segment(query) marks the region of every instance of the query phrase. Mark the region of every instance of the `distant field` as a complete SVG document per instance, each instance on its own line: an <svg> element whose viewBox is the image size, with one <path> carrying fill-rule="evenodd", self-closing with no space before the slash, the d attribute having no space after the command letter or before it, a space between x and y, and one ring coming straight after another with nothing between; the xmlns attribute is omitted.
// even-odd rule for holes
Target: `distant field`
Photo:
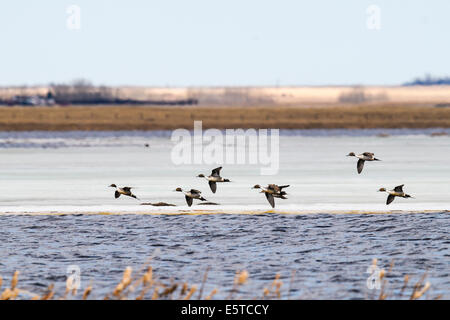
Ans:
<svg viewBox="0 0 450 320"><path fill-rule="evenodd" d="M154 130L184 128L192 129L194 120L203 120L203 128L277 128L296 129L319 128L428 128L435 127L450 128L450 107L435 107L431 105L399 104L380 103L380 104L317 106L313 108L288 106L205 107L169 107L121 106L51 107L0 107L0 131L53 130Z"/></svg>
<svg viewBox="0 0 450 320"><path fill-rule="evenodd" d="M317 86L291 87L194 87L190 88L150 87L111 87L111 94L118 98L125 99L150 100L180 100L193 98L198 100L200 105L214 105L231 106L271 104L278 105L297 105L334 104L343 102L342 97L363 94L365 102L400 103L416 104L421 103L437 104L442 103L450 103L450 86L325 86L321 87ZM46 95L49 89L48 87L0 88L0 98L5 99L11 98L16 95L30 95L35 94Z"/></svg>

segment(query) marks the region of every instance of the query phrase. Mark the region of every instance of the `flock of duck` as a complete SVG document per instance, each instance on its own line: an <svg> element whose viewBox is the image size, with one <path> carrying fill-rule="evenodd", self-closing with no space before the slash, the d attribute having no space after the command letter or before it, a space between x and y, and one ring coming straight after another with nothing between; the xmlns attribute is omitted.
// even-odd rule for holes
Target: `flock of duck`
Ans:
<svg viewBox="0 0 450 320"><path fill-rule="evenodd" d="M379 189L379 192L387 192L388 196L386 201L386 205L389 205L393 200L394 202L395 197L409 198L413 197L409 195L404 192L403 189L404 184L397 186L392 190L386 190L384 187ZM346 156L351 156L356 157L358 158L357 167L357 171L359 175L362 171L364 166L365 161L380 161L380 159L375 158L375 157L374 153L369 152L365 152L356 156L355 153L351 152Z"/></svg>
<svg viewBox="0 0 450 320"><path fill-rule="evenodd" d="M262 187L258 184L252 187L252 189L261 189L260 193L264 193L268 202L273 209L275 206L275 198L283 199L287 199L287 193L282 190L290 186L288 185L284 185L280 186L275 184L270 184L266 187ZM212 192L216 194L217 188L217 183L227 182L231 182L231 181L220 176L221 166L212 170L211 174L208 177L201 173L197 177L206 179ZM397 186L392 190L388 190L384 187L379 189L378 192L387 192L388 196L385 204L388 205L397 197L408 198L413 198L404 192L403 189L404 184L401 185ZM357 155L353 152L350 152L347 156L358 158L357 169L358 174L361 174L366 161L381 161L375 157L374 153L366 152ZM192 206L194 198L201 201L208 201L201 195L201 191L195 189L185 190L179 187L173 191L181 192L185 195L185 199L188 206ZM118 187L114 183L109 186L115 188L115 198L117 199L122 195L131 197L140 200L132 192L133 187ZM162 204L166 206L170 204Z"/></svg>

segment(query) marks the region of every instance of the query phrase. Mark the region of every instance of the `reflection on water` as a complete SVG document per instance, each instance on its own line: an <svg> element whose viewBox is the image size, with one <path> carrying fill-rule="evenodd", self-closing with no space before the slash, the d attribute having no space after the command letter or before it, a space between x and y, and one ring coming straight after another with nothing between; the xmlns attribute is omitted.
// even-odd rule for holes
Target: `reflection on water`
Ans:
<svg viewBox="0 0 450 320"><path fill-rule="evenodd" d="M285 299L293 270L295 275L291 284L291 298L364 299L380 293L366 288L367 269L373 258L379 258L379 266L387 269L392 259L396 265L388 278L390 288L399 293L405 273L409 274L414 284L426 270L432 288L427 297L432 298L442 293L448 300L450 285L449 268L450 256L448 232L450 213L430 214L351 215L316 214L312 215L226 215L222 214L193 216L185 215L172 216L124 215L105 216L97 215L35 216L2 216L0 263L1 274L8 282L14 270L19 269L22 287L39 292L53 281L60 290L64 289L67 265L80 265L83 289L93 280L93 298L101 298L112 290L119 281L126 266L132 266L136 271L159 249L152 263L156 276L168 282L172 276L177 280L199 285L207 268L211 267L205 292L219 287L217 298L225 298L231 288L236 270L249 270L251 280L241 289L242 298L261 297L263 288L270 284L276 273L280 273L283 282L282 293Z"/></svg>

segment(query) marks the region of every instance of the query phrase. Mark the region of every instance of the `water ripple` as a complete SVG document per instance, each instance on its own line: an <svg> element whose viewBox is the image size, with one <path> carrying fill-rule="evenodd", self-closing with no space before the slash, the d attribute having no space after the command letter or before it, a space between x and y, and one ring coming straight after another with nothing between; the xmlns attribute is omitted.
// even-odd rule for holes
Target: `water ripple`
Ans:
<svg viewBox="0 0 450 320"><path fill-rule="evenodd" d="M224 298L237 270L248 269L251 279L244 291L249 299L256 296L256 292L271 283L276 273L280 274L285 283L290 282L291 274L295 270L295 276L291 284L292 290L297 293L308 291L311 297L359 299L366 297L366 271L373 258L378 258L380 266L388 269L391 261L395 261L392 279L392 289L401 287L403 274L419 277L427 270L433 293L449 297L448 267L450 254L448 236L442 226L450 223L450 213L433 214L392 214L388 216L319 214L315 215L229 215L169 216L123 215L107 216L97 215L73 216L2 216L2 226L5 231L1 236L0 261L8 261L7 265L2 265L2 276L7 280L15 270L21 270L21 281L28 288L38 290L52 282L64 287L67 267L72 264L79 264L83 279L102 283L94 291L98 298L111 291L120 279L124 268L129 265L138 270L149 257L156 254L151 262L156 274L165 279L172 277L180 280L201 284L205 270L210 267L208 285L224 289L217 297ZM409 226L403 226L406 218Z"/></svg>

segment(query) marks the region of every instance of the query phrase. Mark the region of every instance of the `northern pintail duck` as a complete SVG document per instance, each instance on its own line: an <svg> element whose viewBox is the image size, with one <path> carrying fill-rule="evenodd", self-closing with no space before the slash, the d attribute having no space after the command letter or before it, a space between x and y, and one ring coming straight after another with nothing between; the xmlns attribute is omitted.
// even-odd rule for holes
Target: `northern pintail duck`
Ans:
<svg viewBox="0 0 450 320"><path fill-rule="evenodd" d="M265 188L264 188L257 184L252 188L255 189L261 189L261 193L264 193L268 201L272 207L273 208L275 207L275 203L274 198L287 199L285 196L287 193L281 189L286 188L290 186L288 185L279 186L275 184L270 184Z"/></svg>
<svg viewBox="0 0 450 320"><path fill-rule="evenodd" d="M353 156L358 158L357 167L358 174L360 174L362 172L364 165L365 161L381 161L381 160L374 157L374 153L369 152L365 152L361 154L357 155L353 152L351 152L346 156Z"/></svg>
<svg viewBox="0 0 450 320"><path fill-rule="evenodd" d="M404 192L403 189L404 184L397 186L393 189L395 190L388 190L388 192L385 188L381 188L380 187L379 192L386 192L389 194L386 203L386 205L389 205L393 200L394 202L395 197L410 198L412 198L413 197L409 195Z"/></svg>
<svg viewBox="0 0 450 320"><path fill-rule="evenodd" d="M229 179L225 179L220 176L220 171L222 168L223 167L220 167L213 169L210 176L205 176L204 174L200 174L196 177L204 178L208 181L210 188L213 193L215 193L217 188L217 182L230 182L230 180Z"/></svg>
<svg viewBox="0 0 450 320"><path fill-rule="evenodd" d="M182 192L185 194L185 198L187 203L189 207L192 206L193 202L193 199L197 199L203 201L207 201L206 199L201 196L201 191L194 189L192 189L188 191L183 190L183 189L178 187L173 191Z"/></svg>
<svg viewBox="0 0 450 320"><path fill-rule="evenodd" d="M123 188L118 187L114 184L112 184L108 187L111 187L116 188L115 195L115 197L116 199L120 197L120 195L130 196L131 197L139 200L131 191L132 187L121 187Z"/></svg>

